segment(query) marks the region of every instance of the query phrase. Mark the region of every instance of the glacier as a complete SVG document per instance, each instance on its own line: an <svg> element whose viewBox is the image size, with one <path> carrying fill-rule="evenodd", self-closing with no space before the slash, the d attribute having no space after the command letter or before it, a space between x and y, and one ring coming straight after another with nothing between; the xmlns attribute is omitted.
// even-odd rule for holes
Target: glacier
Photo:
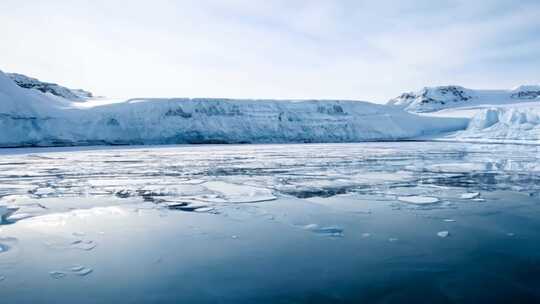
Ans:
<svg viewBox="0 0 540 304"><path fill-rule="evenodd" d="M141 98L112 100L98 97L84 90L74 90L52 83L45 82L20 74L5 74L0 72L0 147L104 145L155 144L294 143L314 143L378 141L417 139L462 141L540 143L540 85L524 85L508 90L476 90L453 85L425 88L416 92L405 93L383 105L361 101L341 100L295 100L196 98Z"/></svg>
<svg viewBox="0 0 540 304"><path fill-rule="evenodd" d="M139 144L259 143L351 142L406 139L465 129L469 119L456 118L422 117L396 108L359 101L337 100L253 100L192 98L159 98L131 99L115 103L91 106L65 98L19 87L8 77L0 71L0 129L0 147Z"/></svg>
<svg viewBox="0 0 540 304"><path fill-rule="evenodd" d="M506 143L517 143L540 144L540 85L524 85L508 90L476 90L450 85L452 86L428 87L417 92L405 93L389 101L387 105L427 117L453 118L463 118L470 119L466 129L448 134L444 134L432 139L443 140L472 141Z"/></svg>

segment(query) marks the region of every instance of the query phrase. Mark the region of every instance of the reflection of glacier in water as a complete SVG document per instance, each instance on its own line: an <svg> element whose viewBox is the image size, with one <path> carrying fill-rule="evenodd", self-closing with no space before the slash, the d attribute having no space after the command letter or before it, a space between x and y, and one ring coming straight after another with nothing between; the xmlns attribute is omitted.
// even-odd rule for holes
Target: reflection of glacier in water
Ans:
<svg viewBox="0 0 540 304"><path fill-rule="evenodd" d="M211 303L215 302L274 303L279 302L322 303L373 302L534 301L540 299L540 238L536 235L540 225L540 147L529 145L490 145L461 143L397 142L393 143L142 147L25 149L4 150L0 162L0 298L19 303L35 303L38 288L42 301L93 303L97 301ZM97 298L80 298L91 285ZM129 278L129 284L114 284Z"/></svg>

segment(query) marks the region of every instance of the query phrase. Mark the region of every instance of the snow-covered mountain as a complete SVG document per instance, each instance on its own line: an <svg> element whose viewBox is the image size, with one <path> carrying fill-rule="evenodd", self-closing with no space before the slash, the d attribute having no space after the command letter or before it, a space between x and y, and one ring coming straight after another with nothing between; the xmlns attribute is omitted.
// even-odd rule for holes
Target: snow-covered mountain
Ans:
<svg viewBox="0 0 540 304"><path fill-rule="evenodd" d="M19 86L26 89L34 89L46 94L51 94L60 97L64 98L71 101L79 101L77 102L85 101L93 97L93 93L80 89L72 89L64 87L54 83L44 82L39 80L35 78L29 77L25 75L16 73L7 73L6 75L10 78Z"/></svg>
<svg viewBox="0 0 540 304"><path fill-rule="evenodd" d="M132 99L117 103L92 106L57 98L37 91L22 89L0 71L0 146L35 146L58 145L201 143L265 143L288 142L353 142L373 140L396 140L465 129L468 119L422 117L397 108L357 101L327 100L311 100L297 101L275 100L193 99Z"/></svg>
<svg viewBox="0 0 540 304"><path fill-rule="evenodd" d="M540 85L530 85L526 86L520 86L511 90L476 90L464 88L460 86L450 86L428 87L416 92L405 93L389 101L388 104L405 110L411 112L422 113L433 112L445 109L483 105L501 105L518 103L526 101L536 101L540 102Z"/></svg>

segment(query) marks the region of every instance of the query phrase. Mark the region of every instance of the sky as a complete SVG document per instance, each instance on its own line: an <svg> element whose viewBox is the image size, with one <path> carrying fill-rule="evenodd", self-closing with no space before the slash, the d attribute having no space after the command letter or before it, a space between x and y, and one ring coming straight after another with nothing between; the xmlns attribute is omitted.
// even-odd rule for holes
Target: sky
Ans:
<svg viewBox="0 0 540 304"><path fill-rule="evenodd" d="M406 1L240 0L146 1L128 0L80 0L0 0L0 71L16 72L75 88L83 88L100 95L111 97L206 97L304 99L353 99L382 103L404 92L415 91L427 86L455 84L471 88L511 88L521 84L540 84L540 0L484 0L466 1L424 0Z"/></svg>

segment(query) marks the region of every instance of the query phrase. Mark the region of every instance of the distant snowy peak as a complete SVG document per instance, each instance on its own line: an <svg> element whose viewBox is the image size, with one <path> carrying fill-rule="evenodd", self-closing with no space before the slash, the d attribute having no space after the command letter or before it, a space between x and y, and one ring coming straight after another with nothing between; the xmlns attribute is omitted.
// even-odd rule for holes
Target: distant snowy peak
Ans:
<svg viewBox="0 0 540 304"><path fill-rule="evenodd" d="M405 93L389 101L387 104L397 106L411 112L429 112L436 111L440 109L462 105L475 98L474 91L458 86L442 86L438 87L426 87L419 91L413 92Z"/></svg>
<svg viewBox="0 0 540 304"><path fill-rule="evenodd" d="M410 112L415 112L419 113L432 112L444 109L462 107L482 105L487 104L491 105L517 103L524 101L530 101L536 99L540 99L540 85L525 85L509 90L477 90L469 89L459 86L450 86L428 87L416 92L405 93L389 101L388 104L398 107Z"/></svg>
<svg viewBox="0 0 540 304"><path fill-rule="evenodd" d="M49 93L56 96L64 98L71 101L81 102L93 97L93 93L80 89L72 89L64 87L54 83L50 83L41 81L35 78L29 77L25 75L16 73L5 73L10 78L20 87L27 89L34 89L39 91L43 93Z"/></svg>
<svg viewBox="0 0 540 304"><path fill-rule="evenodd" d="M517 87L512 90L513 91L511 95L512 98L523 99L535 99L540 98L540 85L523 85Z"/></svg>

